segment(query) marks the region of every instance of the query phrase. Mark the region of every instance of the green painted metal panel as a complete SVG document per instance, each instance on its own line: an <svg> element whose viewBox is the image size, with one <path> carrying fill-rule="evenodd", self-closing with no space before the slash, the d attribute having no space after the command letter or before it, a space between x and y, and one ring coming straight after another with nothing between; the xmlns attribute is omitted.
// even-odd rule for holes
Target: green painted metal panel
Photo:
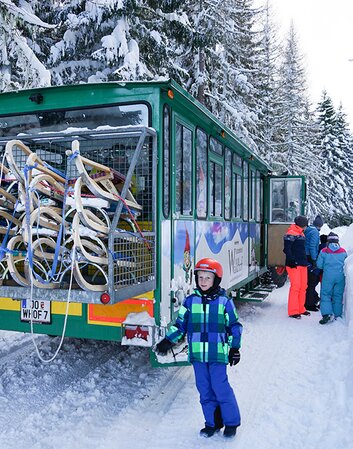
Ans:
<svg viewBox="0 0 353 449"><path fill-rule="evenodd" d="M70 337L102 340L121 341L121 327L113 326L103 326L92 324L88 324L85 314L81 317L69 315L65 335L65 336ZM30 323L20 321L20 312L16 311L5 311L1 310L0 315L1 329L4 330L24 332L31 332ZM52 324L39 324L33 323L33 329L34 333L61 336L63 331L65 315L52 314Z"/></svg>

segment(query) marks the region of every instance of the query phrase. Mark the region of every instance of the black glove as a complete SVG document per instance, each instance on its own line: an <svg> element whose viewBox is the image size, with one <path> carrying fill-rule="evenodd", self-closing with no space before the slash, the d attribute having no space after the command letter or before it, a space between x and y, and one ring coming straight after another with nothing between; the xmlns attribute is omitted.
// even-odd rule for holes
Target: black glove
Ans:
<svg viewBox="0 0 353 449"><path fill-rule="evenodd" d="M291 268L296 268L297 266L296 262L293 260L289 260L286 265Z"/></svg>
<svg viewBox="0 0 353 449"><path fill-rule="evenodd" d="M315 261L313 264L309 264L308 267L309 272L314 274L316 275L317 270L320 270L317 267Z"/></svg>
<svg viewBox="0 0 353 449"><path fill-rule="evenodd" d="M313 258L309 255L307 255L307 259L309 264L315 266L316 266L316 260L312 259Z"/></svg>
<svg viewBox="0 0 353 449"><path fill-rule="evenodd" d="M322 274L322 270L316 267L313 271L312 271L314 275L319 276Z"/></svg>
<svg viewBox="0 0 353 449"><path fill-rule="evenodd" d="M156 346L157 352L161 354L165 354L172 348L174 344L171 341L166 338L163 338Z"/></svg>
<svg viewBox="0 0 353 449"><path fill-rule="evenodd" d="M240 360L240 354L239 349L233 348L232 347L229 351L229 362L230 366L236 365Z"/></svg>
<svg viewBox="0 0 353 449"><path fill-rule="evenodd" d="M314 260L311 258L310 257L309 265L311 265L312 269L315 269L316 267L316 260Z"/></svg>

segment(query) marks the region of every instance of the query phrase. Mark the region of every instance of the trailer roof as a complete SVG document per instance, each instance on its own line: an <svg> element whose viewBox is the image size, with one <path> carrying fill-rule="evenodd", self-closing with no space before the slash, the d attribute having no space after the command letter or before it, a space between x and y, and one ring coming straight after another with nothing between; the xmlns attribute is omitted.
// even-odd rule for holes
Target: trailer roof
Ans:
<svg viewBox="0 0 353 449"><path fill-rule="evenodd" d="M79 91L90 90L91 94L88 99L92 101L93 92L97 92L114 87L128 90L139 89L145 90L152 87L160 90L167 91L171 89L176 93L175 100L180 101L187 105L192 109L196 109L211 121L217 129L220 136L222 135L222 141L226 144L233 141L241 151L243 157L247 159L260 170L264 172L269 172L270 168L267 163L260 158L228 127L224 125L221 121L196 99L177 83L173 80L166 80L164 81L127 81L122 82L114 81L102 83L91 83L44 87L5 92L0 94L1 115L7 115L33 112L33 101L28 103L28 108L24 103L18 100L26 97L29 98L36 94L42 94L44 98L45 95L60 91ZM53 104L48 108L47 103L38 103L36 110L44 110L53 109ZM69 104L68 107L73 107ZM64 107L60 105L60 108Z"/></svg>

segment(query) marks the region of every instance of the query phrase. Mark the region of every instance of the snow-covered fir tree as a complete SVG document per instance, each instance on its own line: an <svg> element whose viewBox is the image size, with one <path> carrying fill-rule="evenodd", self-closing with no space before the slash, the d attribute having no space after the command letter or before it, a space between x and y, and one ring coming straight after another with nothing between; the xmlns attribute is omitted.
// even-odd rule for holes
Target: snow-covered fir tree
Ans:
<svg viewBox="0 0 353 449"><path fill-rule="evenodd" d="M350 224L353 210L352 198L353 184L353 137L349 130L349 128L346 117L346 113L344 112L342 104L340 104L336 113L336 118L335 131L337 138L338 144L336 152L337 153L338 167L337 174L342 184L344 199L344 203L338 212L338 216L337 219L338 225Z"/></svg>
<svg viewBox="0 0 353 449"><path fill-rule="evenodd" d="M306 86L306 76L303 61L303 57L299 50L298 40L293 24L291 24L283 54L283 60L280 67L278 88L279 98L275 105L275 133L274 138L276 151L271 164L276 174L286 173L296 175L302 175L306 177L308 187L307 212L309 218L314 218L315 214L322 211L319 206L325 202L325 193L327 186L321 176L320 169L320 156L315 146L317 130L317 126L314 120Z"/></svg>
<svg viewBox="0 0 353 449"><path fill-rule="evenodd" d="M321 209L321 214L329 221L335 214L335 209L333 196L337 194L342 199L342 193L339 188L335 193L336 186L336 182L333 169L333 161L335 150L338 145L335 128L336 126L336 112L332 101L326 91L323 91L321 99L317 107L317 119L318 131L316 145L316 149L320 162L319 166L320 170L321 182L325 182L325 201L323 202L318 201L318 205ZM319 185L316 185L316 190L319 191Z"/></svg>
<svg viewBox="0 0 353 449"><path fill-rule="evenodd" d="M323 91L322 96L317 108L317 118L319 130L318 137L317 146L322 162L322 176L328 180L328 187L326 191L325 217L330 224L336 226L341 224L341 218L351 213L352 164L349 146L350 146L350 138L344 112L341 106L336 113L332 100L326 91Z"/></svg>
<svg viewBox="0 0 353 449"><path fill-rule="evenodd" d="M253 0L225 0L221 5L223 19L218 30L221 40L218 50L221 59L219 69L213 73L213 90L209 93L211 110L217 115L241 137L251 148L256 149L255 139L259 105L256 86L257 66L257 61L260 44L260 32L254 28L259 11L253 7Z"/></svg>
<svg viewBox="0 0 353 449"><path fill-rule="evenodd" d="M304 114L307 110L308 101L305 71L303 65L303 57L300 52L298 43L298 39L293 24L291 24L283 54L283 61L280 68L279 92L280 96L280 104L277 112L279 123L279 130L277 138L278 147L278 156L276 162L278 166L278 170L287 170L291 174L296 173L302 167L298 163L302 156L307 150L307 142L303 142L303 130L306 124Z"/></svg>
<svg viewBox="0 0 353 449"><path fill-rule="evenodd" d="M62 1L53 0L52 13L61 24L55 37L55 42L50 49L49 63L52 73L54 84L65 84L92 81L106 81L112 79L125 79L125 80L150 78L149 72L140 57L138 41L134 38L134 34L138 28L138 20L134 10L134 2L127 0L103 0L94 2L83 0L70 1L66 0Z"/></svg>
<svg viewBox="0 0 353 449"><path fill-rule="evenodd" d="M267 0L259 18L258 22L262 37L259 43L259 56L257 59L257 73L256 80L258 104L258 115L256 135L255 138L259 155L269 164L276 159L276 136L280 126L277 113L279 109L280 100L278 86L278 71L277 62L280 56L281 48L277 39L277 30L275 25L272 21L272 10L269 1Z"/></svg>
<svg viewBox="0 0 353 449"><path fill-rule="evenodd" d="M183 3L182 12L187 16L190 26L184 29L184 33L180 41L181 47L184 49L181 64L186 70L183 82L184 87L203 104L206 104L205 92L210 90L212 67L217 65L214 51L219 41L216 31L218 29L217 24L217 16L216 5L217 1L213 0L198 0Z"/></svg>
<svg viewBox="0 0 353 449"><path fill-rule="evenodd" d="M50 72L46 67L46 59L37 43L37 38L43 29L52 29L56 26L43 22L39 17L35 15L31 5L36 5L38 1L26 2L16 2L9 0L0 0L0 91L22 88L27 88L39 86L48 86L51 82Z"/></svg>

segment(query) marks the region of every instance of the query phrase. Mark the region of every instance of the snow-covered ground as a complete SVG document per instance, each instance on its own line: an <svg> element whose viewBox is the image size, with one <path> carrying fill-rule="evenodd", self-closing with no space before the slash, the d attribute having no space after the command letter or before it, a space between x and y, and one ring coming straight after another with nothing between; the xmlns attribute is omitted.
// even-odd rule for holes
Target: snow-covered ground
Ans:
<svg viewBox="0 0 353 449"><path fill-rule="evenodd" d="M147 349L132 347L128 348L113 344L66 339L59 355L51 364L43 364L38 360L29 335L0 331L0 448L9 449L194 449L205 448L267 449L351 449L353 425L353 324L353 273L352 255L348 261L346 307L346 317L326 326L319 325L320 312L296 321L287 317L288 284L272 293L269 299L260 304L239 304L238 309L244 329L241 363L229 369L229 377L236 394L242 415L242 424L235 439L226 442L220 434L208 440L198 437L198 431L204 425L191 367L150 368ZM36 335L37 344L47 357L54 351L60 339ZM340 233L342 245L351 252L353 228Z"/></svg>

